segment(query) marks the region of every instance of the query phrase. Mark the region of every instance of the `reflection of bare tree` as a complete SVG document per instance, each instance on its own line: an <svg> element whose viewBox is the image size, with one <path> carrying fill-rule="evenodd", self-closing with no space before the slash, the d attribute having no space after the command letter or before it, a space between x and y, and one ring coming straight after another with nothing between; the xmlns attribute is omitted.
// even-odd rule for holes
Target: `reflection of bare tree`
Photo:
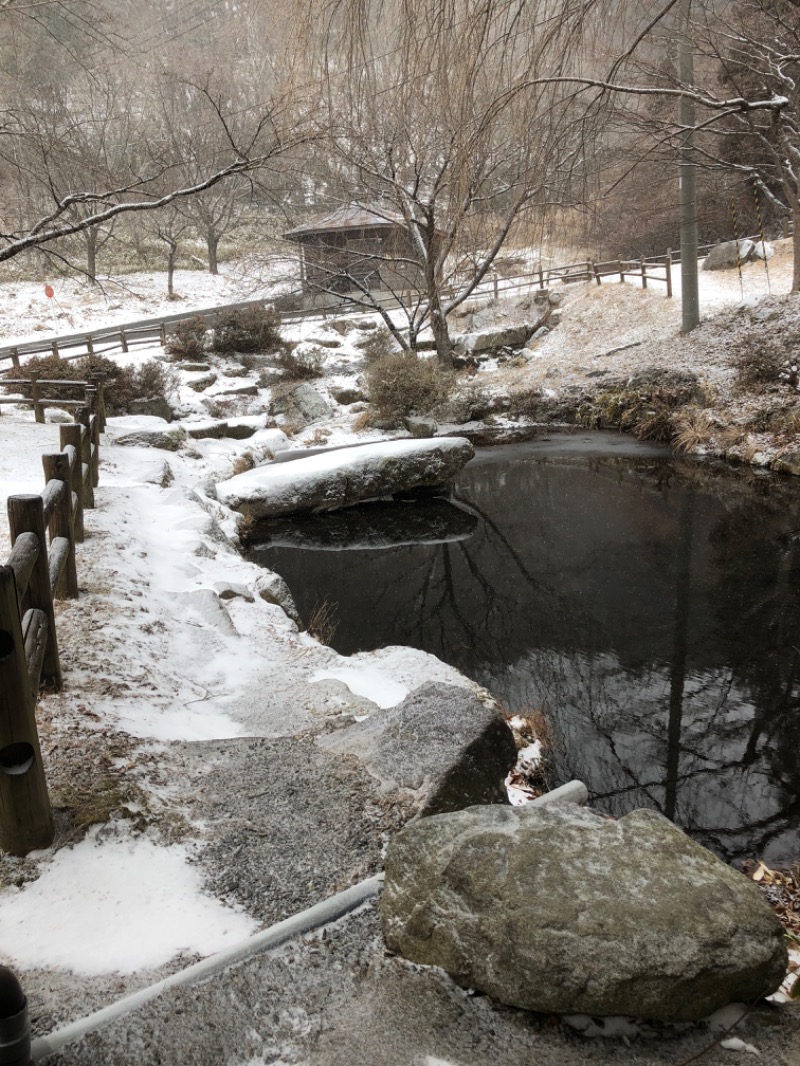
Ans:
<svg viewBox="0 0 800 1066"><path fill-rule="evenodd" d="M667 477L661 469L620 473L620 464L585 467L522 463L464 471L456 501L479 519L473 536L445 543L369 553L326 552L324 575L313 553L302 553L299 586L279 558L270 563L288 578L302 612L304 584L338 602L342 624L334 642L345 653L391 643L408 643L433 652L484 684L510 707L546 705L558 740L557 775L584 778L599 805L618 815L642 804L662 811L723 855L741 856L772 847L776 856L797 845L800 652L797 543L779 534L787 525L800 524L751 490L740 489L732 508L695 475Z"/></svg>

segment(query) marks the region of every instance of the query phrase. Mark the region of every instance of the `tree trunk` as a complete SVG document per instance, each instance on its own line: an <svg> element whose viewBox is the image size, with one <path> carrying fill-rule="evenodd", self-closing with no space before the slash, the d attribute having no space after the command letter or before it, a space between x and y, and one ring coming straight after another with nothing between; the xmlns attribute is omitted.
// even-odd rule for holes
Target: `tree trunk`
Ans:
<svg viewBox="0 0 800 1066"><path fill-rule="evenodd" d="M93 226L85 231L86 238L87 260L87 274L92 283L96 282L97 237L97 231Z"/></svg>
<svg viewBox="0 0 800 1066"><path fill-rule="evenodd" d="M792 292L800 292L800 197L796 197L791 204L792 210L792 218L794 230L792 238L793 242L793 269Z"/></svg>
<svg viewBox="0 0 800 1066"><path fill-rule="evenodd" d="M441 309L438 292L437 291L431 301L431 325L439 364L446 369L453 369L452 347L449 335L449 330L446 318Z"/></svg>
<svg viewBox="0 0 800 1066"><path fill-rule="evenodd" d="M178 245L177 241L168 241L168 271L167 284L168 298L174 297L174 289L173 284L175 267L178 249Z"/></svg>
<svg viewBox="0 0 800 1066"><path fill-rule="evenodd" d="M209 271L211 275L217 276L219 272L218 269L218 254L219 236L211 227L206 231L206 236L208 255Z"/></svg>

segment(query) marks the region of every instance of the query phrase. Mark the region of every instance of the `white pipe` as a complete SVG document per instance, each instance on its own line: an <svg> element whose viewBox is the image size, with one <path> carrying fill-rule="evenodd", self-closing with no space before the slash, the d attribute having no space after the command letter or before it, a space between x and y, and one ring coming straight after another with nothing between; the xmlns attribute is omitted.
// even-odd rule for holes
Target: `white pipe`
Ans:
<svg viewBox="0 0 800 1066"><path fill-rule="evenodd" d="M325 900L177 973L117 1001L46 1036L34 1039L31 1049L31 1062L37 1062L61 1050L64 1046L137 1009L170 989L202 979L252 956L275 947L294 937L334 921L355 909L378 893L385 877L381 873Z"/></svg>
<svg viewBox="0 0 800 1066"><path fill-rule="evenodd" d="M533 807L543 807L555 802L570 802L581 805L588 803L588 790L584 783L578 780L572 780L545 794L527 803L526 806Z"/></svg>

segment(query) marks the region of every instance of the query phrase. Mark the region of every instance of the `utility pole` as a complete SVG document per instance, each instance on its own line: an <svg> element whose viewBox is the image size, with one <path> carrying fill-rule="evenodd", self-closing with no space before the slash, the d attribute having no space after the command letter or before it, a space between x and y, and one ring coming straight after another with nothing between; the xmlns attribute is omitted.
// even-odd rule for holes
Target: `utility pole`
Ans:
<svg viewBox="0 0 800 1066"><path fill-rule="evenodd" d="M695 109L694 102L689 96L681 96L679 108L679 119L681 130L679 138L680 239L681 257L682 329L685 334L699 325L698 255L698 237L696 191L696 169L694 163L694 139ZM681 0L677 46L678 66L678 76L681 83L689 87L694 83L693 54L690 26L691 0Z"/></svg>

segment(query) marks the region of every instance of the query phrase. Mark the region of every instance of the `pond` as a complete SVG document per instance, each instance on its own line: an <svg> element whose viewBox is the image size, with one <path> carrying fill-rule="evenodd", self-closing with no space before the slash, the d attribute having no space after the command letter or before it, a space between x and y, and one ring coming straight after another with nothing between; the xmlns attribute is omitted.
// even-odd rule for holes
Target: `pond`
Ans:
<svg viewBox="0 0 800 1066"><path fill-rule="evenodd" d="M480 451L455 482L452 499L371 505L328 516L267 524L249 556L285 576L305 621L323 601L335 606L338 625L330 643L344 654L404 643L433 653L485 686L511 711L542 707L552 729L552 786L574 777L587 783L593 807L618 816L640 806L656 808L729 862L757 856L775 865L800 857L800 486L792 479L707 463L674 460L664 451L609 434L581 434Z"/></svg>

